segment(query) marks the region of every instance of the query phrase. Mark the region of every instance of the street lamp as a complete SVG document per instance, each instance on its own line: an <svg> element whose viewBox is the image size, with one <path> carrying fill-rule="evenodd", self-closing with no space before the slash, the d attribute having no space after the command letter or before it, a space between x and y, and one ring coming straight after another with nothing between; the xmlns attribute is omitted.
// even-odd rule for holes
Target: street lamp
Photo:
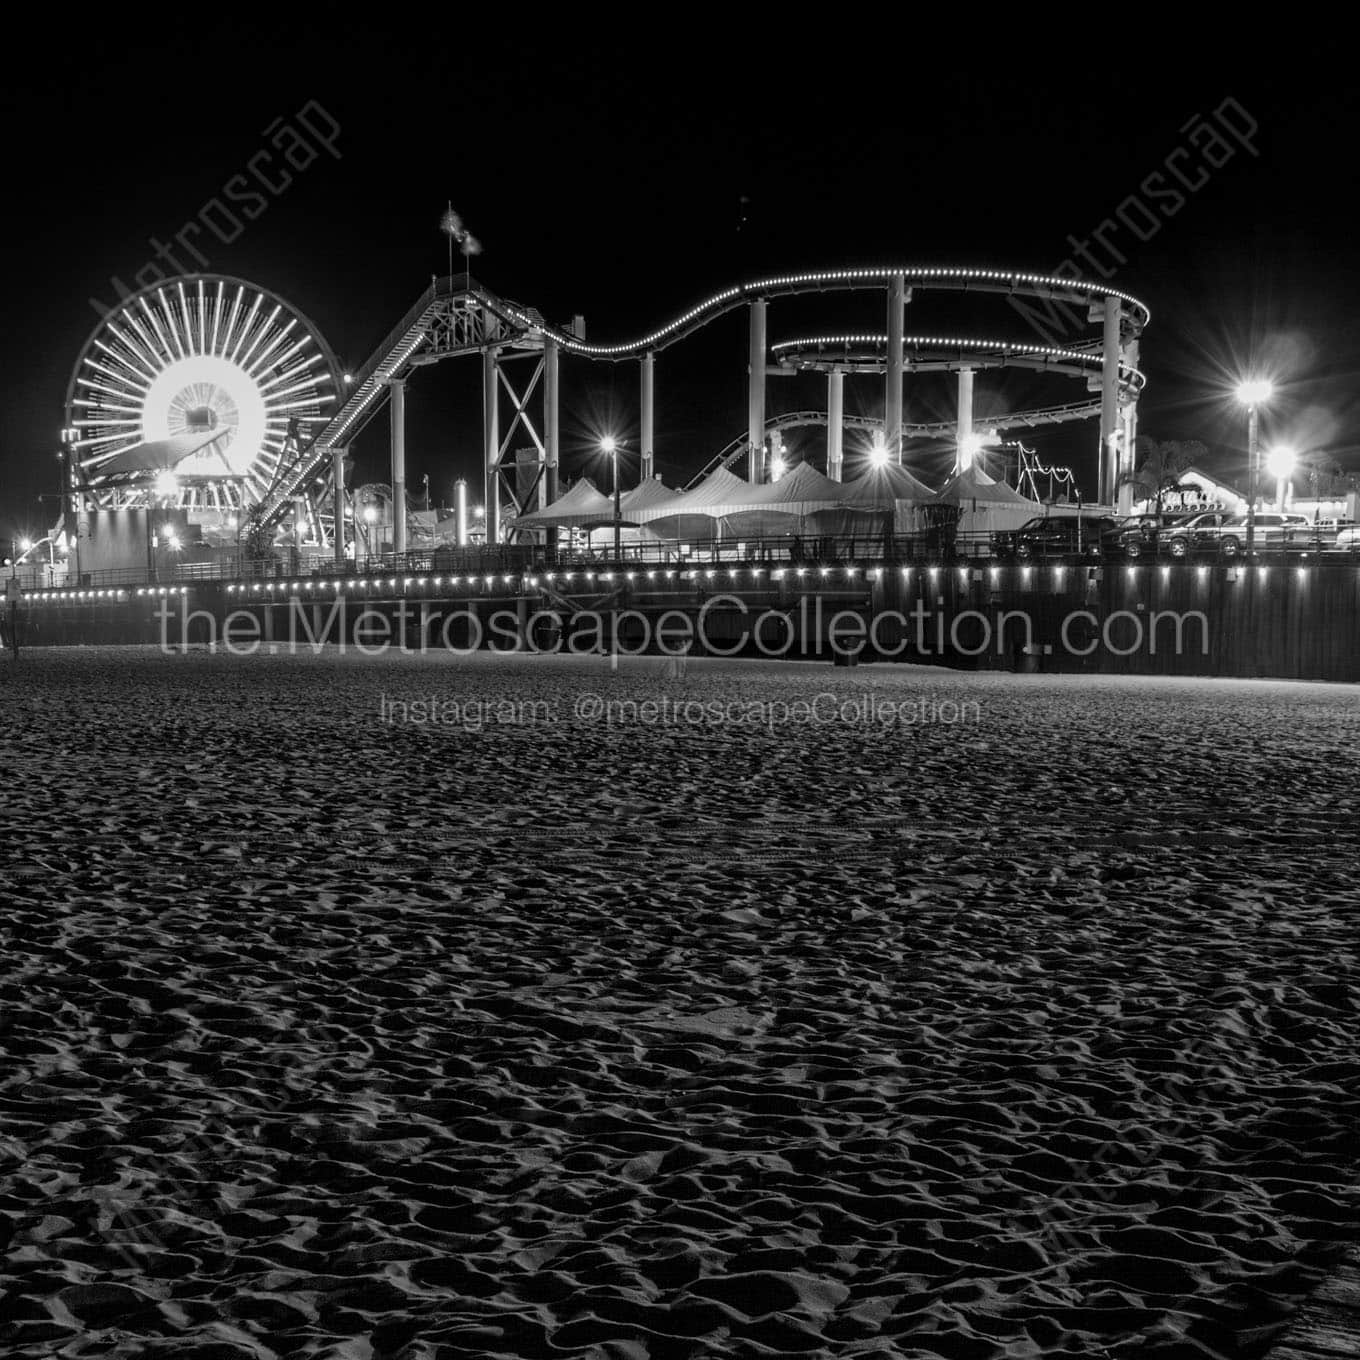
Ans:
<svg viewBox="0 0 1360 1360"><path fill-rule="evenodd" d="M1236 390L1237 399L1247 408L1248 419L1249 501L1246 534L1246 551L1249 556L1254 548L1255 517L1259 453L1258 448L1258 408L1269 400L1272 394L1272 384L1267 380L1254 379L1241 382Z"/></svg>
<svg viewBox="0 0 1360 1360"><path fill-rule="evenodd" d="M617 440L611 435L605 435L601 441L601 450L612 459L613 469L614 523L614 557L616 562L621 560L621 531L620 486L618 452Z"/></svg>
<svg viewBox="0 0 1360 1360"><path fill-rule="evenodd" d="M874 436L869 456L871 466L877 468L885 467L889 461L889 453L884 436L880 433Z"/></svg>
<svg viewBox="0 0 1360 1360"><path fill-rule="evenodd" d="M1277 480L1277 508L1281 511L1285 509L1286 495L1290 478L1296 463L1296 451L1290 446L1278 445L1271 448L1266 455L1266 464L1268 473Z"/></svg>

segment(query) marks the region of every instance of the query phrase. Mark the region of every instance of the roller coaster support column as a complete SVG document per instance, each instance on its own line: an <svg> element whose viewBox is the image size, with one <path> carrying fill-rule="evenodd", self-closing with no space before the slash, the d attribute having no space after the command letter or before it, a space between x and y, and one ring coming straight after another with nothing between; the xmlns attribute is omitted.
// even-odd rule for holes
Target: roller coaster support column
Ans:
<svg viewBox="0 0 1360 1360"><path fill-rule="evenodd" d="M766 334L766 301L758 298L750 305L750 337L748 379L748 479L753 485L762 481L765 428Z"/></svg>
<svg viewBox="0 0 1360 1360"><path fill-rule="evenodd" d="M343 570L345 562L345 505L344 464L345 450L343 446L334 446L332 451L333 509L333 532L334 562L337 569Z"/></svg>
<svg viewBox="0 0 1360 1360"><path fill-rule="evenodd" d="M460 477L455 483L455 503L456 545L461 548L468 546L467 491L467 481Z"/></svg>
<svg viewBox="0 0 1360 1360"><path fill-rule="evenodd" d="M483 485L486 543L488 547L499 543L500 528L498 466L500 437L499 432L498 357L494 347L487 347L483 353L484 451Z"/></svg>
<svg viewBox="0 0 1360 1360"><path fill-rule="evenodd" d="M888 293L887 358L885 382L885 441L890 460L898 464L902 462L903 381L904 369L904 333L906 294L904 275L898 273L891 277Z"/></svg>
<svg viewBox="0 0 1360 1360"><path fill-rule="evenodd" d="M973 467L975 453L973 442L973 400L974 370L970 368L959 368L958 379L955 473Z"/></svg>
<svg viewBox="0 0 1360 1360"><path fill-rule="evenodd" d="M398 555L406 553L407 547L405 448L405 379L392 379L391 384L391 467L393 531L393 552Z"/></svg>
<svg viewBox="0 0 1360 1360"><path fill-rule="evenodd" d="M541 485L540 504L552 504L558 496L560 440L559 431L559 345L549 337L544 340L544 384L543 411L544 475Z"/></svg>
<svg viewBox="0 0 1360 1360"><path fill-rule="evenodd" d="M1120 440L1119 472L1125 474L1132 474L1134 468L1136 445L1136 426L1137 422L1136 403L1130 402L1123 407L1120 414L1122 428ZM1134 490L1131 480L1125 480L1122 486L1118 487L1117 496L1119 514L1131 514Z"/></svg>
<svg viewBox="0 0 1360 1360"><path fill-rule="evenodd" d="M1119 411L1118 406L1118 386L1121 351L1120 337L1121 317L1121 302L1117 296L1106 295L1103 308L1103 340L1101 384L1100 455L1101 478L1100 501L1106 505L1111 504L1117 491L1119 465L1118 458Z"/></svg>
<svg viewBox="0 0 1360 1360"><path fill-rule="evenodd" d="M844 415L844 371L833 367L827 372L827 475L830 480L842 482Z"/></svg>
<svg viewBox="0 0 1360 1360"><path fill-rule="evenodd" d="M641 420L640 453L640 484L650 480L654 473L654 380L655 358L654 353L648 351L641 360L641 383L640 398Z"/></svg>

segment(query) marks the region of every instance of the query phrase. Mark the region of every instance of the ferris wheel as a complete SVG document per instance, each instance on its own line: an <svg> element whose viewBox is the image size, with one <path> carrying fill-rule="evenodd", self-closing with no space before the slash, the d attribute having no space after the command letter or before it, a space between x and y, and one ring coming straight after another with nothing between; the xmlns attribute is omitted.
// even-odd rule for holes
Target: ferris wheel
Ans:
<svg viewBox="0 0 1360 1360"><path fill-rule="evenodd" d="M316 327L299 311L274 293L239 279L215 275L193 275L154 283L109 312L91 335L74 367L67 395L67 428L80 483L97 503L108 506L158 504L235 511L259 501L269 487L290 444L306 443L334 413L340 381L336 360Z"/></svg>

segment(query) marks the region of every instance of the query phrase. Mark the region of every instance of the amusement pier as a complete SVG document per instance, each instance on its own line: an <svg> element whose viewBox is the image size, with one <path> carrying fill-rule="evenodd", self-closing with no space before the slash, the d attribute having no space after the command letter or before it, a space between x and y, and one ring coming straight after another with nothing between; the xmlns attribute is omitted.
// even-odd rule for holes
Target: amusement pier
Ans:
<svg viewBox="0 0 1360 1360"><path fill-rule="evenodd" d="M570 647L591 629L613 650L657 650L657 621L688 619L689 650L721 654L912 660L966 667L1360 679L1360 561L1318 522L1355 522L1354 500L1312 508L1313 531L1277 533L1255 433L1267 391L1244 390L1252 442L1244 533L1165 540L1112 533L1134 509L1141 343L1151 312L1133 295L1076 279L988 269L883 267L786 274L729 287L644 335L611 344L587 343L583 319L561 328L460 273L435 279L356 372L343 372L321 332L288 300L244 280L208 274L159 281L128 297L98 323L73 367L63 423L63 518L42 543L23 545L10 587L16 634L30 644L168 641L217 644L226 630L266 645L297 638L352 645L379 621L402 646ZM655 476L656 414L667 352L734 310L748 316L747 425L675 487ZM481 367L482 485L459 482L448 518L413 509L406 474L406 386L434 364L478 360ZM636 485L622 485L618 439L600 439L608 477L565 482L561 454L562 357L636 368L640 416ZM881 296L882 332L770 335L784 299L852 292ZM1028 430L1085 421L1098 448L1097 485L1085 501L1067 470L1042 466L1023 442ZM938 292L947 302L972 293L998 309L994 334L914 334L907 326L913 300ZM977 417L974 375L996 369L1027 370L1043 379L1042 403ZM390 425L390 482L379 488L350 485L350 445L386 408ZM948 384L954 418L912 423L904 396L918 382ZM807 372L825 376L825 406L780 410L778 384ZM825 427L824 458L789 464L781 434L806 425ZM930 486L912 451L929 440L953 444L953 465L943 485ZM996 455L1015 460L1015 485L987 470ZM870 415L847 413L847 382L856 392ZM1026 528L1047 521L1071 531L1033 537ZM1025 329L1032 341L996 338Z"/></svg>

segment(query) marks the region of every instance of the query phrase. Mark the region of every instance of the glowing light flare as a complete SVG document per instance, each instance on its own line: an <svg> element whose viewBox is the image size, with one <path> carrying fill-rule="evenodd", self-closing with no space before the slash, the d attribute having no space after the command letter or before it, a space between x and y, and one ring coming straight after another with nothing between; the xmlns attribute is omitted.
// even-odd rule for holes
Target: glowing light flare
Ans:
<svg viewBox="0 0 1360 1360"><path fill-rule="evenodd" d="M1292 447L1285 445L1276 445L1269 450L1266 457L1266 464L1269 474L1278 480L1283 480L1289 477L1293 472L1297 459L1296 451Z"/></svg>

